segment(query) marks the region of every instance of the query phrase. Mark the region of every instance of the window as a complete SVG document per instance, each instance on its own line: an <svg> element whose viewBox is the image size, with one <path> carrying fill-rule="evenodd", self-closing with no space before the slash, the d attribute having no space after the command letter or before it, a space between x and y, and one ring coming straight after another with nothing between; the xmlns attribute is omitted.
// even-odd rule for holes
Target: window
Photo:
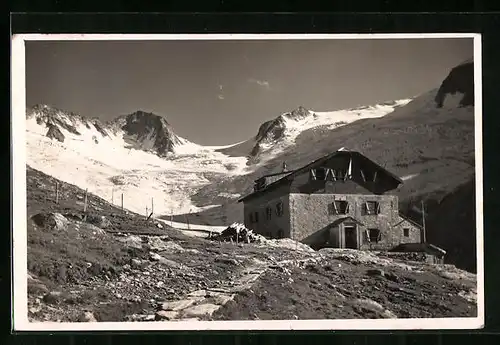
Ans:
<svg viewBox="0 0 500 345"><path fill-rule="evenodd" d="M409 228L403 228L403 236L405 237L409 237Z"/></svg>
<svg viewBox="0 0 500 345"><path fill-rule="evenodd" d="M279 239L284 238L284 231L281 229L278 230L277 238Z"/></svg>
<svg viewBox="0 0 500 345"><path fill-rule="evenodd" d="M379 229L373 228L371 229L367 229L366 236L365 236L367 241L371 243L378 243L381 239L381 233Z"/></svg>
<svg viewBox="0 0 500 345"><path fill-rule="evenodd" d="M283 214L283 204L284 203L280 202L276 204L276 213L278 216L282 216Z"/></svg>
<svg viewBox="0 0 500 345"><path fill-rule="evenodd" d="M263 178L256 180L254 183L254 191L256 191L264 189L266 185L266 182L264 178Z"/></svg>
<svg viewBox="0 0 500 345"><path fill-rule="evenodd" d="M327 174L327 170L323 168L318 168L314 169L311 169L311 179L314 180L326 180Z"/></svg>
<svg viewBox="0 0 500 345"><path fill-rule="evenodd" d="M375 170L374 172L373 170L364 168L359 170L360 172L361 177L364 182L376 182L378 172Z"/></svg>
<svg viewBox="0 0 500 345"><path fill-rule="evenodd" d="M258 221L259 216L258 212L253 212L249 214L249 217L250 223L257 223Z"/></svg>
<svg viewBox="0 0 500 345"><path fill-rule="evenodd" d="M335 170L333 171L334 179L337 180L344 180L346 175L346 171L341 169L339 170Z"/></svg>
<svg viewBox="0 0 500 345"><path fill-rule="evenodd" d="M336 200L330 204L329 205L329 213L330 215L347 214L349 211L349 204L347 201L341 200Z"/></svg>
<svg viewBox="0 0 500 345"><path fill-rule="evenodd" d="M363 212L364 210L364 215L376 215L380 213L380 206L379 202L375 201L367 201L364 203Z"/></svg>
<svg viewBox="0 0 500 345"><path fill-rule="evenodd" d="M342 181L346 179L347 171L344 169L340 169L320 168L310 169L310 179L312 180L325 181L335 181L340 180Z"/></svg>
<svg viewBox="0 0 500 345"><path fill-rule="evenodd" d="M271 219L272 215L272 211L271 207L267 206L269 207L266 207L266 219L269 220Z"/></svg>

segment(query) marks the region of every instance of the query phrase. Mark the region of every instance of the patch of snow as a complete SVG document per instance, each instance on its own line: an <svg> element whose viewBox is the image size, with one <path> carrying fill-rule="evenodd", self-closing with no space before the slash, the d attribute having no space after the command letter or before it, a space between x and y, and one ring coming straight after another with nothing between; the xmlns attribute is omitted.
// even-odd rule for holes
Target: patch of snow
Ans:
<svg viewBox="0 0 500 345"><path fill-rule="evenodd" d="M420 174L417 174L419 173L415 174L406 175L400 178L404 181L412 179Z"/></svg>
<svg viewBox="0 0 500 345"><path fill-rule="evenodd" d="M106 137L93 128L87 128L83 123L76 126L81 135L77 135L60 128L66 138L63 144L45 137L47 130L44 124L38 125L35 118L28 118L27 123L27 164L34 168L65 182L74 184L117 205L121 205L121 196L123 192L125 208L144 215L147 207L151 210L151 204L153 199L155 214L183 213L200 211L204 209L196 207L190 200L191 195L199 188L212 182L204 174L211 173L229 176L242 174L247 169L245 157L228 157L222 153L209 150L200 150L199 145L185 143L179 148L183 153L162 159L153 153L129 147L119 132ZM95 144L94 137L99 137L99 143ZM227 168L230 163L232 170Z"/></svg>
<svg viewBox="0 0 500 345"><path fill-rule="evenodd" d="M209 225L191 224L174 221L172 221L164 219L162 220L158 219L158 220L163 222L168 225L172 226L174 228L181 230L191 230L195 231L197 230L207 232L221 232L228 227L226 226L213 226Z"/></svg>

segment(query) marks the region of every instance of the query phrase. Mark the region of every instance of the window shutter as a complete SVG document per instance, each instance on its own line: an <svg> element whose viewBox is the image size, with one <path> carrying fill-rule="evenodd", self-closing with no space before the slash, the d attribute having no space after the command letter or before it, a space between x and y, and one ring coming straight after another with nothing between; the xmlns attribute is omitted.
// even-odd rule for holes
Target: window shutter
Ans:
<svg viewBox="0 0 500 345"><path fill-rule="evenodd" d="M328 208L329 212L330 215L334 215L336 214L335 209L335 202L331 202L333 203L328 204Z"/></svg>
<svg viewBox="0 0 500 345"><path fill-rule="evenodd" d="M380 204L378 201L376 204L376 214L380 214Z"/></svg>
<svg viewBox="0 0 500 345"><path fill-rule="evenodd" d="M336 181L337 179L336 175L336 171L334 170L333 169L332 174L333 180Z"/></svg>
<svg viewBox="0 0 500 345"><path fill-rule="evenodd" d="M364 182L366 182L366 178L364 173L363 170L360 169L360 173L362 178Z"/></svg>
<svg viewBox="0 0 500 345"><path fill-rule="evenodd" d="M325 174L325 181L327 181L330 173L330 169L328 168L324 168Z"/></svg>
<svg viewBox="0 0 500 345"><path fill-rule="evenodd" d="M345 212L346 214L349 213L350 208L350 204L348 203L347 203Z"/></svg>
<svg viewBox="0 0 500 345"><path fill-rule="evenodd" d="M316 180L316 173L314 169L311 169L311 178L314 180Z"/></svg>
<svg viewBox="0 0 500 345"><path fill-rule="evenodd" d="M369 205L368 207L368 202L366 202L364 203L365 207L365 214L370 214Z"/></svg>

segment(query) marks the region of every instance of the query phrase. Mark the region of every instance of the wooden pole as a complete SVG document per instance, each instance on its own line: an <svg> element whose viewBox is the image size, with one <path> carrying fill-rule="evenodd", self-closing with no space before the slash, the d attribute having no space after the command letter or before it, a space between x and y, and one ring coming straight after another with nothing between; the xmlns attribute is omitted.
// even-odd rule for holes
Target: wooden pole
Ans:
<svg viewBox="0 0 500 345"><path fill-rule="evenodd" d="M426 243L426 232L425 215L425 211L424 202L425 201L421 200L422 212L422 216L423 234L423 243Z"/></svg>
<svg viewBox="0 0 500 345"><path fill-rule="evenodd" d="M186 213L185 217L188 228L188 230L190 230L190 226L188 216Z"/></svg>
<svg viewBox="0 0 500 345"><path fill-rule="evenodd" d="M112 195L111 202L113 206L114 204L114 188L112 188Z"/></svg>
<svg viewBox="0 0 500 345"><path fill-rule="evenodd" d="M121 194L121 209L123 213L124 210L124 196L122 192Z"/></svg>
<svg viewBox="0 0 500 345"><path fill-rule="evenodd" d="M146 206L146 218L148 215L148 206Z"/></svg>
<svg viewBox="0 0 500 345"><path fill-rule="evenodd" d="M60 182L56 181L56 204L60 203L59 202L59 183Z"/></svg>
<svg viewBox="0 0 500 345"><path fill-rule="evenodd" d="M171 208L170 213L170 217L171 227L173 227L173 212Z"/></svg>
<svg viewBox="0 0 500 345"><path fill-rule="evenodd" d="M86 188L85 192L84 201L84 213L87 212L87 195L88 191Z"/></svg>
<svg viewBox="0 0 500 345"><path fill-rule="evenodd" d="M152 196L151 201L151 213L154 213L154 199Z"/></svg>

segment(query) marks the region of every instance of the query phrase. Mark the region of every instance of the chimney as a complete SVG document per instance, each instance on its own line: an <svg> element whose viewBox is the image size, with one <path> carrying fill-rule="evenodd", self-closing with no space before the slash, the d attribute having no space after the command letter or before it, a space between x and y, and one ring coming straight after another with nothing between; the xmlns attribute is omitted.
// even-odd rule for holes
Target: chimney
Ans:
<svg viewBox="0 0 500 345"><path fill-rule="evenodd" d="M287 166L286 161L283 161L282 168L282 172L286 172L287 170Z"/></svg>

